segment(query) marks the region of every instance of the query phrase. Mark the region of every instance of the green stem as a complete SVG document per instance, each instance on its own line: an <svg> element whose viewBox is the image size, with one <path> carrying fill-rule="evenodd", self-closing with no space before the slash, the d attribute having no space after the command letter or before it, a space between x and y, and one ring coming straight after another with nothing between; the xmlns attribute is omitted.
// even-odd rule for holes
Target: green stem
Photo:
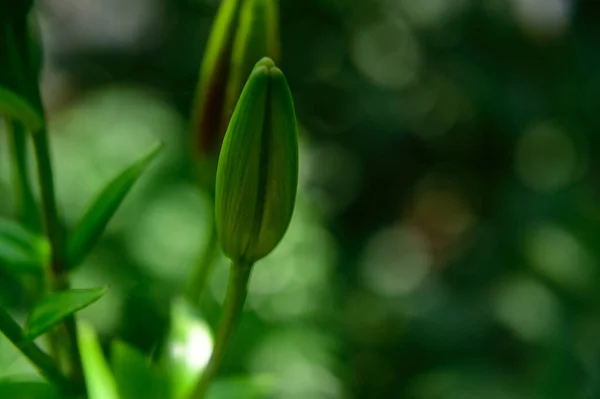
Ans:
<svg viewBox="0 0 600 399"><path fill-rule="evenodd" d="M67 284L64 278L66 272L61 261L63 257L63 233L62 226L59 220L54 188L54 184L47 132L44 130L33 134L34 149L37 160L37 169L43 208L43 214L46 232L49 239L52 251L52 260L51 269L55 278L58 278L56 283L59 289L64 289Z"/></svg>
<svg viewBox="0 0 600 399"><path fill-rule="evenodd" d="M37 212L36 200L29 180L29 170L27 156L27 133L22 124L11 120L6 123L11 150L14 181L13 185L15 189L15 210L17 217L22 223L33 231L39 231L39 222Z"/></svg>
<svg viewBox="0 0 600 399"><path fill-rule="evenodd" d="M59 218L54 188L54 184L47 131L43 129L33 135L34 150L37 160L37 169L43 208L44 219L46 231L50 243L52 254L50 270L51 285L55 291L69 290L70 286L64 255L64 231ZM67 347L69 372L76 383L83 384L83 377L81 361L78 345L77 332L74 316L71 315L65 319L64 325L66 333L66 339L64 343Z"/></svg>
<svg viewBox="0 0 600 399"><path fill-rule="evenodd" d="M217 332L214 349L210 359L194 390L189 399L202 399L206 393L211 383L216 376L225 356L243 308L247 294L247 288L252 265L240 263L232 263L224 306L223 316Z"/></svg>
<svg viewBox="0 0 600 399"><path fill-rule="evenodd" d="M218 246L218 239L216 226L212 217L208 234L208 239L205 247L199 259L198 263L193 271L186 288L186 296L190 303L195 306L200 306L202 296L208 281L209 277L212 272Z"/></svg>
<svg viewBox="0 0 600 399"><path fill-rule="evenodd" d="M28 358L44 377L60 386L62 390L70 391L70 383L68 378L64 375L60 371L53 361L51 357L44 352L32 341L27 338L19 325L4 308L0 307L0 330L14 345L19 351Z"/></svg>
<svg viewBox="0 0 600 399"><path fill-rule="evenodd" d="M28 149L27 147L28 133L22 123L14 120L7 119L6 124L12 158L13 173L13 185L15 193L15 212L17 219L32 231L39 232L41 228L41 223L39 216L36 199L31 185L30 178L28 160ZM31 290L33 299L37 301L41 300L47 293L47 282L44 275L35 277L35 287ZM52 334L48 334L51 355L58 359L58 352L55 340L51 339Z"/></svg>

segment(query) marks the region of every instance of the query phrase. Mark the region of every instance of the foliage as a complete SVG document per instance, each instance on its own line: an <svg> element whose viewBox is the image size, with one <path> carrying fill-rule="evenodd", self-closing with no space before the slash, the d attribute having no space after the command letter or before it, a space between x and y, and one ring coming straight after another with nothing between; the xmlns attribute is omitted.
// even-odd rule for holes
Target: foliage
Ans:
<svg viewBox="0 0 600 399"><path fill-rule="evenodd" d="M598 398L598 262L597 149L598 58L596 49L599 9L595 2L558 0L394 0L283 0L279 1L281 57L277 63L287 76L300 126L300 175L296 210L282 244L253 267L246 306L230 351L209 395L228 398L405 398L414 399L513 398ZM181 304L179 296L188 289L191 273L210 241L214 192L197 184L189 130L200 67L220 2L209 0L128 2L127 22L122 8L53 2L37 9L44 46L44 122L49 137L61 222L70 232L105 185L160 140L165 146L128 193L86 256L69 275L73 289L110 286L104 297L76 314L93 328L120 395L128 397L137 385L123 383L153 380L159 393L164 369L173 370L174 386L192 387L207 362L222 311L229 266L220 251L215 251L213 270L200 299L200 313ZM50 243L37 225L17 215L13 145L9 132L0 131L0 216L20 229L0 230L0 302L22 326L32 308L41 300L38 276L51 257ZM50 398L54 390L13 346L0 336L0 398L18 392ZM35 122L40 114L29 88L20 89L18 74L0 84L33 107L12 107L12 116ZM29 153L26 174L36 177L34 160ZM43 351L52 353L44 335L37 341ZM36 205L41 194L32 177ZM9 65L0 57L2 74Z"/></svg>

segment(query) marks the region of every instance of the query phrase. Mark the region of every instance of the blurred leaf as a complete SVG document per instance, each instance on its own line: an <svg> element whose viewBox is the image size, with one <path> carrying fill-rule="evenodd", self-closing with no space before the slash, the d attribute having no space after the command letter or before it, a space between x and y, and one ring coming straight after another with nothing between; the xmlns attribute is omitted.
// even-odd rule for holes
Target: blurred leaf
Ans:
<svg viewBox="0 0 600 399"><path fill-rule="evenodd" d="M24 356L20 350L16 348L12 342L0 331L0 381L14 380L19 379L26 379L30 382L42 382L44 381L38 371L33 365L28 358ZM6 396L0 394L0 398L4 398Z"/></svg>
<svg viewBox="0 0 600 399"><path fill-rule="evenodd" d="M13 272L20 272L24 271L39 272L43 270L43 266L47 261L49 257L49 245L45 239L30 232L15 222L7 219L0 218L0 268L4 268Z"/></svg>
<svg viewBox="0 0 600 399"><path fill-rule="evenodd" d="M119 399L117 387L113 376L107 364L103 354L95 332L89 324L78 322L78 339L88 396L89 399Z"/></svg>
<svg viewBox="0 0 600 399"><path fill-rule="evenodd" d="M48 331L54 326L70 315L90 305L99 299L105 294L107 287L99 287L101 288L73 290L66 291L53 294L43 299L31 312L26 323L25 333L31 340Z"/></svg>
<svg viewBox="0 0 600 399"><path fill-rule="evenodd" d="M120 331L119 337L126 342L134 342L136 347L144 353L150 353L157 350L157 342L163 342L169 330L170 304L169 296L162 288L143 283L138 285L127 293L123 303L121 321L122 319L122 327Z"/></svg>
<svg viewBox="0 0 600 399"><path fill-rule="evenodd" d="M61 397L54 386L46 382L12 378L2 378L0 381L0 398L21 399L60 399Z"/></svg>
<svg viewBox="0 0 600 399"><path fill-rule="evenodd" d="M68 244L68 264L71 269L77 266L88 254L97 242L104 230L110 220L133 185L138 179L148 165L154 158L162 148L162 143L158 143L143 157L135 162L124 170L104 187L75 227L72 232Z"/></svg>
<svg viewBox="0 0 600 399"><path fill-rule="evenodd" d="M272 396L275 386L275 381L267 376L260 376L251 378L241 377L224 379L215 381L211 386L208 393L208 399L227 399L231 398L242 399L259 399Z"/></svg>
<svg viewBox="0 0 600 399"><path fill-rule="evenodd" d="M23 98L21 96L6 88L0 86L0 114L5 117L11 119L16 119L22 122L28 131L34 133L41 129L43 125L43 119L31 105Z"/></svg>
<svg viewBox="0 0 600 399"><path fill-rule="evenodd" d="M114 341L112 347L112 362L113 370L121 398L126 399L148 398L149 399L166 399L170 397L167 378L152 367L150 359L146 358L142 353L128 345L120 341Z"/></svg>
<svg viewBox="0 0 600 399"><path fill-rule="evenodd" d="M175 399L182 399L187 397L195 382L204 369L212 353L213 345L212 335L208 325L196 315L194 310L183 300L175 300L172 306L171 313L171 329L168 334L166 350L160 361L161 366L170 372L170 384L172 388L171 396Z"/></svg>

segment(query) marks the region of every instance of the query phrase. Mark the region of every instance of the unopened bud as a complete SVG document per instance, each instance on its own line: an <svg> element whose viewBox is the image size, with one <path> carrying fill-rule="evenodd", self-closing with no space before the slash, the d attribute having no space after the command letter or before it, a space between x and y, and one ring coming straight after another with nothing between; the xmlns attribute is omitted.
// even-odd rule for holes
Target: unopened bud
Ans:
<svg viewBox="0 0 600 399"><path fill-rule="evenodd" d="M193 121L194 151L199 158L217 158L223 138L236 103L245 82L257 61L264 57L269 57L278 61L279 55L279 47L277 13L277 0L223 0L220 7L210 35L201 67L193 113Z"/></svg>
<svg viewBox="0 0 600 399"><path fill-rule="evenodd" d="M216 223L220 241L225 255L235 262L253 263L270 253L282 238L290 223L295 203L298 178L298 149L297 128L293 100L285 77L270 58L264 58L257 63L245 85L227 129L218 163L216 187Z"/></svg>

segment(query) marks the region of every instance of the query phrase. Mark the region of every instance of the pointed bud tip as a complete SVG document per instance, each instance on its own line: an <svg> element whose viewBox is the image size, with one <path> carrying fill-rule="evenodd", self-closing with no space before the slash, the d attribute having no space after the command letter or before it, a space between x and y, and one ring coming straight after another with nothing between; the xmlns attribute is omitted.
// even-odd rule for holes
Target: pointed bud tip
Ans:
<svg viewBox="0 0 600 399"><path fill-rule="evenodd" d="M277 67L275 63L271 58L267 57L263 57L261 60L256 63L253 72L255 74L263 74L270 77L284 77L283 72Z"/></svg>
<svg viewBox="0 0 600 399"><path fill-rule="evenodd" d="M261 66L266 68L268 70L275 67L276 66L274 62L271 58L267 57L263 57L255 64L255 68L261 67Z"/></svg>

